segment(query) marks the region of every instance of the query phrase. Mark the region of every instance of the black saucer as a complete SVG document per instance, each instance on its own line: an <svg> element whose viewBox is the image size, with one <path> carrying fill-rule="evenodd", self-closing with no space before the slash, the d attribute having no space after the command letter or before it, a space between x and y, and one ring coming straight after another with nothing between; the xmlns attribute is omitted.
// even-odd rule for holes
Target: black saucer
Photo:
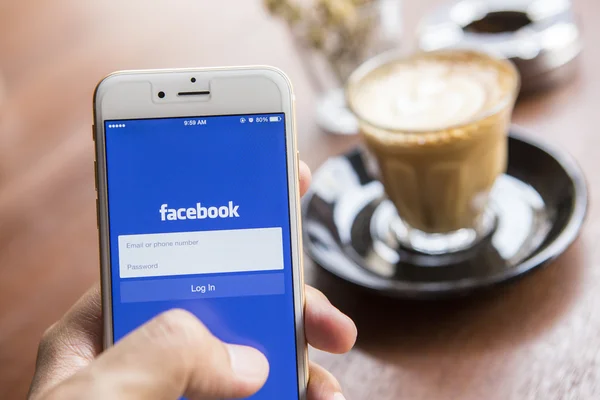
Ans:
<svg viewBox="0 0 600 400"><path fill-rule="evenodd" d="M508 281L521 276L549 262L564 252L577 237L587 212L588 194L584 175L575 161L566 153L533 139L520 128L512 127L509 140L509 160L507 173L498 179L493 191L492 200L497 216L497 227L493 234L472 250L451 255L432 256L413 253L398 247L389 237L388 223L396 211L385 195L383 187L370 171L364 149L358 148L347 154L330 159L314 174L311 189L304 198L302 208L305 250L314 261L326 270L344 280L385 295L408 298L435 298L466 293Z"/></svg>

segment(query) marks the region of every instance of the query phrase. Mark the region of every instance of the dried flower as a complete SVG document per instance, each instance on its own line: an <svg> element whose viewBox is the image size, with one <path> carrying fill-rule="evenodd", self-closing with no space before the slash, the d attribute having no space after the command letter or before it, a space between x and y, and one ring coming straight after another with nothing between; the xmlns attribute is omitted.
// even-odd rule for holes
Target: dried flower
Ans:
<svg viewBox="0 0 600 400"><path fill-rule="evenodd" d="M319 52L325 57L340 80L345 80L350 71L364 59L364 55L367 50L369 39L376 28L376 21L365 7L375 0L313 0L312 5L300 6L298 0L264 0L266 7L270 13L285 20L300 40L310 48Z"/></svg>

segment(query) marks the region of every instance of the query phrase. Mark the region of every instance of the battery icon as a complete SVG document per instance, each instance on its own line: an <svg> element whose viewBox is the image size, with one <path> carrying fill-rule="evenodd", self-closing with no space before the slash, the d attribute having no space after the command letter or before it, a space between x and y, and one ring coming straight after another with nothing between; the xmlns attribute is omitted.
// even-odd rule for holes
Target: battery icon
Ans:
<svg viewBox="0 0 600 400"><path fill-rule="evenodd" d="M277 122L281 121L281 117L279 116L271 116L269 119L270 122Z"/></svg>

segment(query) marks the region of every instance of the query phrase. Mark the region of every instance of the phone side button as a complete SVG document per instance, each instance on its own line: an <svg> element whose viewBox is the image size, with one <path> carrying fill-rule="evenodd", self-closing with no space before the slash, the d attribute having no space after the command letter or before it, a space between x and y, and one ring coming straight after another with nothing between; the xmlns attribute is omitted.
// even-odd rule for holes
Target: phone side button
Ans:
<svg viewBox="0 0 600 400"><path fill-rule="evenodd" d="M100 220L100 214L99 201L97 197L96 198L96 209L97 223L97 227L99 230Z"/></svg>
<svg viewBox="0 0 600 400"><path fill-rule="evenodd" d="M97 163L95 159L94 162L94 180L96 193L98 190L98 174Z"/></svg>
<svg viewBox="0 0 600 400"><path fill-rule="evenodd" d="M96 140L96 129L95 124L92 124L92 138L95 143Z"/></svg>

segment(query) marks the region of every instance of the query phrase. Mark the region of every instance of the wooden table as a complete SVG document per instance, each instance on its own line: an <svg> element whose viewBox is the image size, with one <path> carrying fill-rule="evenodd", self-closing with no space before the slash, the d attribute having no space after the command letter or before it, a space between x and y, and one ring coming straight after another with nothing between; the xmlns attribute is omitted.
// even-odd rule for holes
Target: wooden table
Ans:
<svg viewBox="0 0 600 400"><path fill-rule="evenodd" d="M330 156L356 145L356 140L325 135L315 127L313 106L316 97L284 26L266 15L258 1L224 0L181 0L177 2L56 0L44 2L0 1L0 69L6 88L0 107L0 399L23 398L30 382L38 340L47 326L57 319L98 277L91 133L91 102L94 85L106 74L117 69L269 63L284 69L294 81L297 94L301 154L313 169ZM596 0L581 0L576 4L584 23L587 46L581 60L579 77L564 87L521 103L515 113L515 121L575 155L588 175L592 200L588 221L579 240L553 265L519 282L475 298L435 304L393 302L365 295L307 265L308 280L325 290L337 304L356 319L360 334L356 350L342 357L313 352L313 356L337 375L350 400L449 399L473 400L540 399L597 399L600 395L600 274L599 263L600 213L594 202L600 188L595 179L600 141L597 128L600 86L600 51L591 38L600 38L600 3ZM413 29L418 18L438 1L405 1L407 34ZM369 313L358 312L358 305L369 307ZM406 34L407 46L413 37Z"/></svg>

